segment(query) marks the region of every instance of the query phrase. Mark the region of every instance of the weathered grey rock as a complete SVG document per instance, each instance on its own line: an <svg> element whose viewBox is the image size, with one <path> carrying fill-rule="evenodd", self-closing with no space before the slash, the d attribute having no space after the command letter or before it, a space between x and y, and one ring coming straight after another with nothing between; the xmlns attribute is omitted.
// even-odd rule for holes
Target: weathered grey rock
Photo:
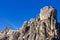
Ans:
<svg viewBox="0 0 60 40"><path fill-rule="evenodd" d="M44 7L40 10L40 14L37 14L39 15L35 18L31 18L30 21L25 21L21 28L20 28L17 30L6 29L0 32L0 40L59 40L60 38L60 26L59 28L60 24L58 23L57 22L56 15L56 11L53 7L49 6L51 7L46 6Z"/></svg>

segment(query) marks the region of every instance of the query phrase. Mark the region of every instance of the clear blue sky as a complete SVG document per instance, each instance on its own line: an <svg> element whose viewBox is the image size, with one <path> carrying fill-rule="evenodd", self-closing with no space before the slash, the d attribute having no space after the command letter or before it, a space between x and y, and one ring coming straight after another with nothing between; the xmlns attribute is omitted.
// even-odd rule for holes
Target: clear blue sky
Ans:
<svg viewBox="0 0 60 40"><path fill-rule="evenodd" d="M52 6L56 8L57 10L57 14L58 12L57 17L59 23L60 21L60 0L0 0L0 30L1 30L6 27L9 27L13 29L16 29L22 26L23 22L27 20L27 21L31 18L37 17L35 16L38 14L39 14L41 8L45 6Z"/></svg>

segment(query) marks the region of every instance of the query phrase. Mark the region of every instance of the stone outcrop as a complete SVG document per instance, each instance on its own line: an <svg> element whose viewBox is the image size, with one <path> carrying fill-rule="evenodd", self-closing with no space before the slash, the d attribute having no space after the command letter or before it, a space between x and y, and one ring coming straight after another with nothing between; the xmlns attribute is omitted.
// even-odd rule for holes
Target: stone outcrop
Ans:
<svg viewBox="0 0 60 40"><path fill-rule="evenodd" d="M20 28L17 30L12 30L8 28L7 28L0 32L0 40L59 40L60 38L60 23L57 22L57 17L56 19L57 12L55 8L54 10L54 8L50 6L51 7L46 6L44 7L40 10L40 14L37 14L39 15L35 18L31 18L30 21L25 21L21 28Z"/></svg>

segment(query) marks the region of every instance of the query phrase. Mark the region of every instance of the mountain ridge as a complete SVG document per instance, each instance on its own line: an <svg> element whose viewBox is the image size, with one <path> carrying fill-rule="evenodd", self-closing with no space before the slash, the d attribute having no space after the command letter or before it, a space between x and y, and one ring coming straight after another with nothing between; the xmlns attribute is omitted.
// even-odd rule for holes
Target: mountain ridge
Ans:
<svg viewBox="0 0 60 40"><path fill-rule="evenodd" d="M60 31L59 33L60 29L60 23L57 22L57 17L56 19L57 14L57 10L51 6L47 7L49 6L44 6L46 7L41 8L40 12L36 18L31 18L30 21L25 21L22 26L22 27L17 30L13 30L8 28L5 29L0 32L0 40L59 40L60 38Z"/></svg>

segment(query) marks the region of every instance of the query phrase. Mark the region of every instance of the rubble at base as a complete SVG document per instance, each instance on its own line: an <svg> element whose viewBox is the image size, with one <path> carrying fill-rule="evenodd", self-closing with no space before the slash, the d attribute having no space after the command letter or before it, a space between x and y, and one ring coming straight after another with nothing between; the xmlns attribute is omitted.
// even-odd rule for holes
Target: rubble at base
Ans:
<svg viewBox="0 0 60 40"><path fill-rule="evenodd" d="M53 7L49 6L51 7L46 6L44 7L40 10L40 14L35 18L31 18L30 21L25 21L21 28L20 28L17 30L12 30L8 28L7 28L0 32L0 40L59 40L60 38L60 31L59 33L60 29L60 24L58 23L57 22L56 14L58 13L56 11Z"/></svg>

